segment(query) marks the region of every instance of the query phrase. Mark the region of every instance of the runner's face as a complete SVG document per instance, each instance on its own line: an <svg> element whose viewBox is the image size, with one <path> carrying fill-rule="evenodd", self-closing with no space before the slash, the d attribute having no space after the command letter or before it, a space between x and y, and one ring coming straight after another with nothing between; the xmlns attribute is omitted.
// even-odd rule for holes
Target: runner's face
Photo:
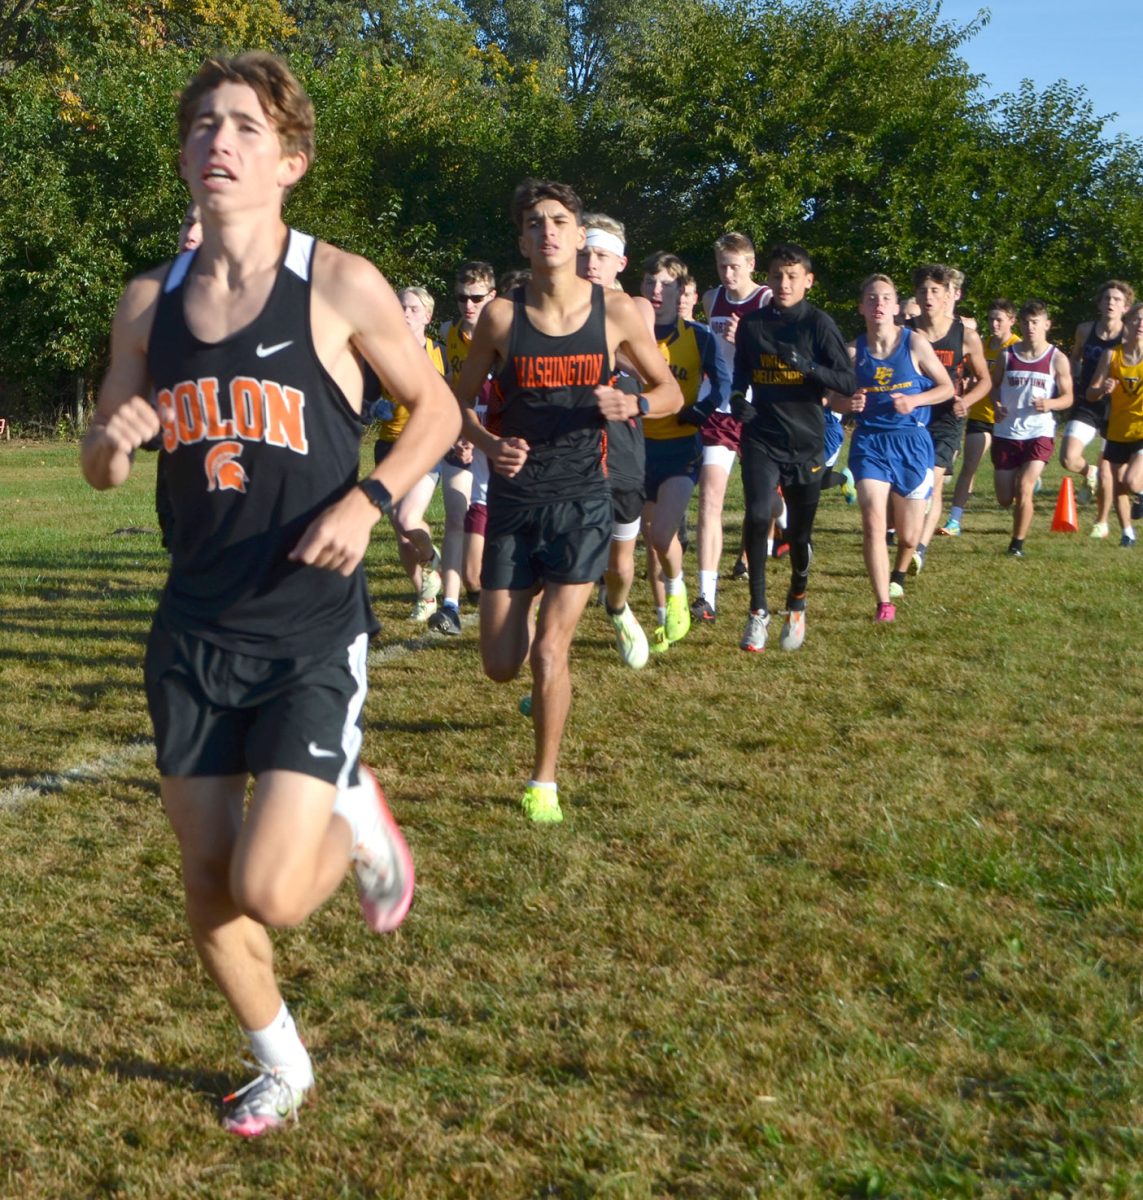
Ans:
<svg viewBox="0 0 1143 1200"><path fill-rule="evenodd" d="M1127 315L1124 319L1124 341L1134 349L1138 347L1143 341L1143 312L1135 312Z"/></svg>
<svg viewBox="0 0 1143 1200"><path fill-rule="evenodd" d="M650 302L654 313L654 321L656 325L672 324L678 320L680 281L672 276L665 268L653 274L644 274L641 286L642 295Z"/></svg>
<svg viewBox="0 0 1143 1200"><path fill-rule="evenodd" d="M560 202L552 198L544 198L523 213L523 223L519 243L521 251L534 268L550 270L575 261L578 252L585 242L587 230L577 222L575 215Z"/></svg>
<svg viewBox="0 0 1143 1200"><path fill-rule="evenodd" d="M430 319L430 315L422 300L414 293L405 292L401 296L401 305L406 325L418 341L424 341L425 331Z"/></svg>
<svg viewBox="0 0 1143 1200"><path fill-rule="evenodd" d="M626 264L627 259L599 246L584 246L577 252L577 273L583 278L607 288L614 287L618 274Z"/></svg>
<svg viewBox="0 0 1143 1200"><path fill-rule="evenodd" d="M457 283L454 295L462 329L467 333L471 333L481 312L496 294L494 289L486 282Z"/></svg>
<svg viewBox="0 0 1143 1200"><path fill-rule="evenodd" d="M204 212L231 212L279 201L282 190L299 181L307 166L305 154L284 155L277 131L252 88L242 83L224 82L202 98L180 153L180 170L196 202Z"/></svg>
<svg viewBox="0 0 1143 1200"><path fill-rule="evenodd" d="M1046 340L1048 332L1051 326L1051 322L1047 314L1036 314L1023 319L1023 326L1026 338L1030 344L1039 344Z"/></svg>
<svg viewBox="0 0 1143 1200"><path fill-rule="evenodd" d="M1107 288L1100 294L1098 308L1104 317L1110 319L1120 318L1127 307L1126 296L1122 291L1116 288Z"/></svg>
<svg viewBox="0 0 1143 1200"><path fill-rule="evenodd" d="M692 320L698 297L697 284L690 282L680 292L678 303L678 313L681 319L688 321Z"/></svg>
<svg viewBox="0 0 1143 1200"><path fill-rule="evenodd" d="M899 311L899 305L895 287L882 281L878 281L868 286L863 294L860 306L861 315L874 325L892 324Z"/></svg>
<svg viewBox="0 0 1143 1200"><path fill-rule="evenodd" d="M202 230L201 219L197 206L191 206L185 215L178 236L178 249L180 253L197 249L202 242Z"/></svg>
<svg viewBox="0 0 1143 1200"><path fill-rule="evenodd" d="M927 317L931 319L948 315L950 306L953 302L952 290L946 285L932 280L926 280L918 286L915 297L922 313Z"/></svg>
<svg viewBox="0 0 1143 1200"><path fill-rule="evenodd" d="M1006 340L1011 334L1014 324L1014 317L1005 311L993 309L989 312L988 323L992 337L998 342Z"/></svg>
<svg viewBox="0 0 1143 1200"><path fill-rule="evenodd" d="M774 261L769 267L767 280L773 294L771 303L777 308L782 309L793 307L804 299L813 282L813 275L800 263L786 264Z"/></svg>
<svg viewBox="0 0 1143 1200"><path fill-rule="evenodd" d="M735 296L741 296L753 286L752 274L755 267L755 256L734 252L719 251L716 255L716 261L719 278L725 289Z"/></svg>

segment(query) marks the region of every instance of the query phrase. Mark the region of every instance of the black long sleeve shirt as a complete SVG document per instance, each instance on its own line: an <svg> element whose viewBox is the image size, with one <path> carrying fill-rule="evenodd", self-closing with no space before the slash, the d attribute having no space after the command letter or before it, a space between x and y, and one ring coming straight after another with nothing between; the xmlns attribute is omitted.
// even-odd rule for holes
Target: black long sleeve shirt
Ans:
<svg viewBox="0 0 1143 1200"><path fill-rule="evenodd" d="M771 304L742 318L736 333L732 391L746 394L749 389L757 416L744 427L744 436L762 442L773 459L784 462L804 462L822 454L824 438L824 416L822 400L827 388L848 396L856 390L857 382L841 332L831 317L805 300L783 310ZM790 367L772 348L774 343L795 347L803 362L813 362L812 378Z"/></svg>

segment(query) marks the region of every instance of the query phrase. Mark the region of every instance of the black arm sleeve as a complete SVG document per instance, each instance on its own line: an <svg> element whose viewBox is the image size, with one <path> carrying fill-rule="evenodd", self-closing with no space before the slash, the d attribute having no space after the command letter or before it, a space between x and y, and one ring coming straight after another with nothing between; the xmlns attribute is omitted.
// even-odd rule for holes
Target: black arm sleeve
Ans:
<svg viewBox="0 0 1143 1200"><path fill-rule="evenodd" d="M833 319L819 310L819 319L814 353L815 365L813 372L814 380L826 388L848 396L857 391L857 381L844 338Z"/></svg>

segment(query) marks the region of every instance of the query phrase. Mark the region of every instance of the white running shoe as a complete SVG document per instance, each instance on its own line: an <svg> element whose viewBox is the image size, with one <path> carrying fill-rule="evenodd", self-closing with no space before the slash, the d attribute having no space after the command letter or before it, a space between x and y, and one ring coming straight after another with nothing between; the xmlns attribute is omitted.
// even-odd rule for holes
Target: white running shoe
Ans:
<svg viewBox="0 0 1143 1200"><path fill-rule="evenodd" d="M749 615L740 643L740 649L751 652L763 652L767 639L767 631L770 618L768 613L757 613L752 611Z"/></svg>
<svg viewBox="0 0 1143 1200"><path fill-rule="evenodd" d="M441 573L441 558L438 550L434 546L431 560L427 563L422 565L422 579L418 597L419 601L426 602L432 602L435 610L435 602L442 589L443 583Z"/></svg>
<svg viewBox="0 0 1143 1200"><path fill-rule="evenodd" d="M616 635L616 646L621 659L625 665L636 670L642 669L646 664L649 656L649 648L647 636L627 604L621 612L610 616Z"/></svg>
<svg viewBox="0 0 1143 1200"><path fill-rule="evenodd" d="M783 650L792 651L799 649L804 643L806 628L806 616L805 609L788 611L780 635L779 644Z"/></svg>
<svg viewBox="0 0 1143 1200"><path fill-rule="evenodd" d="M409 615L409 620L416 622L427 622L437 611L437 599L427 599L417 598Z"/></svg>
<svg viewBox="0 0 1143 1200"><path fill-rule="evenodd" d="M352 851L362 912L367 925L377 933L392 931L399 926L407 914L413 898L415 876L413 860L407 844L388 807L383 792L372 771L360 762L358 788L363 789L361 819Z"/></svg>
<svg viewBox="0 0 1143 1200"><path fill-rule="evenodd" d="M1109 535L1109 526L1107 522L1094 522L1090 535L1091 539L1099 540L1106 539Z"/></svg>
<svg viewBox="0 0 1143 1200"><path fill-rule="evenodd" d="M281 1068L268 1068L258 1064L261 1072L254 1080L224 1098L224 1103L230 1105L222 1120L222 1126L227 1131L245 1138L253 1138L280 1127L288 1120L298 1121L297 1113L313 1086L312 1077L309 1084L303 1087L296 1086L287 1079Z"/></svg>

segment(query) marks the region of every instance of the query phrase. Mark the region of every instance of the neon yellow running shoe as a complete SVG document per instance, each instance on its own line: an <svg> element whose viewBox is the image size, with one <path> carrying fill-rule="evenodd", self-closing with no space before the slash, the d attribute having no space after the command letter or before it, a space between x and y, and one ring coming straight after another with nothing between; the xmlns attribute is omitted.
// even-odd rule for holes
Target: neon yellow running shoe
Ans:
<svg viewBox="0 0 1143 1200"><path fill-rule="evenodd" d="M557 790L554 786L530 785L526 787L521 803L524 813L535 823L555 823L562 822L563 816L559 803Z"/></svg>
<svg viewBox="0 0 1143 1200"><path fill-rule="evenodd" d="M687 633L691 626L691 616L685 591L677 594L667 596L666 601L665 633L668 641L672 643L682 639Z"/></svg>
<svg viewBox="0 0 1143 1200"><path fill-rule="evenodd" d="M670 646L670 642L667 636L665 626L658 626L654 631L650 645L650 652L660 654L666 652Z"/></svg>

